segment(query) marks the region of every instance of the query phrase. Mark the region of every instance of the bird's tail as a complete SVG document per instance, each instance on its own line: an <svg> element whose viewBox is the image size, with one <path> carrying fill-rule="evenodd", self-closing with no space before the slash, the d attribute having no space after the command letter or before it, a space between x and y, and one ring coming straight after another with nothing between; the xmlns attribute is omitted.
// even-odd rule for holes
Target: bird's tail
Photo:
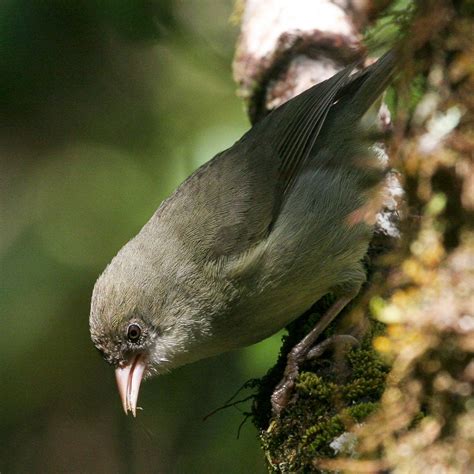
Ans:
<svg viewBox="0 0 474 474"><path fill-rule="evenodd" d="M355 74L350 78L349 82L341 91L341 96L345 96L344 107L349 122L356 121L362 118L365 114L377 100L388 86L392 80L397 69L399 55L396 50L390 50L373 64L361 71Z"/></svg>

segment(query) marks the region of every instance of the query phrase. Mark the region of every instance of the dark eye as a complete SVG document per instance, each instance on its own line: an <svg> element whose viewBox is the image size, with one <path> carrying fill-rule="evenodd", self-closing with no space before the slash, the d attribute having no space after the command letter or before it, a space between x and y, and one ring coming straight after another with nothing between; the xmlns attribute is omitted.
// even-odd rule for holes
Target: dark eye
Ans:
<svg viewBox="0 0 474 474"><path fill-rule="evenodd" d="M130 342L135 343L140 339L141 333L142 332L140 326L137 324L131 324L128 326L127 333L127 337Z"/></svg>

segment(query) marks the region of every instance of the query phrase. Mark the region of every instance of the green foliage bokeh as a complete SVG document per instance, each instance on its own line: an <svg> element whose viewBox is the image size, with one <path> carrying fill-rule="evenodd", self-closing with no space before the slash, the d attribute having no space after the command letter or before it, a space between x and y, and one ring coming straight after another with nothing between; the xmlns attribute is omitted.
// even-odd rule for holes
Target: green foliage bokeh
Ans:
<svg viewBox="0 0 474 474"><path fill-rule="evenodd" d="M0 472L180 472L263 472L264 468L255 430L250 424L243 429L239 440L235 438L243 414L233 409L216 414L203 424L202 418L228 398L248 378L262 376L277 354L279 337L240 352L198 363L144 384L139 404L144 408L135 421L122 413L112 370L102 361L90 342L88 331L89 298L96 278L120 247L140 229L162 200L199 165L236 140L248 125L231 76L231 61L237 32L228 21L233 2L147 2L83 0L76 2L9 0L0 5L0 289L1 345L0 384L3 393L0 408Z"/></svg>

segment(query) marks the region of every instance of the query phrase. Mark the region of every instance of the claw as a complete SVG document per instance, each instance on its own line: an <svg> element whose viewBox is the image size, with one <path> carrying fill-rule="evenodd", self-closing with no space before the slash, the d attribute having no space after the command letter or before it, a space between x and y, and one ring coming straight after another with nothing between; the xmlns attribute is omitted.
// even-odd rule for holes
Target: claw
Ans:
<svg viewBox="0 0 474 474"><path fill-rule="evenodd" d="M349 335L335 335L330 337L314 347L307 353L306 358L308 360L320 357L329 347L339 345L346 346L355 347L359 345L359 341L353 336Z"/></svg>

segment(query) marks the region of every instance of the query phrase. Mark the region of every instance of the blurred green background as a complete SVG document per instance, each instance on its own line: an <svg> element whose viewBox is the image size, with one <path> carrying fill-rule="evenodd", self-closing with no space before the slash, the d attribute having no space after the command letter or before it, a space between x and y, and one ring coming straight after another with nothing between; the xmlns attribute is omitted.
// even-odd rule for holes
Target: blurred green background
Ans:
<svg viewBox="0 0 474 474"><path fill-rule="evenodd" d="M144 409L135 420L123 415L112 370L100 357L90 342L88 328L89 299L96 278L122 245L138 232L160 203L193 170L239 138L248 125L242 103L236 96L231 74L231 64L238 28L230 20L233 1L57 0L4 0L0 5L0 355L0 473L63 473L136 473L265 472L255 430L249 421L236 439L243 414L235 409L223 410L203 423L202 417L221 405L249 378L262 376L275 359L279 344L279 335L253 347L188 366L142 385L140 404Z"/></svg>

